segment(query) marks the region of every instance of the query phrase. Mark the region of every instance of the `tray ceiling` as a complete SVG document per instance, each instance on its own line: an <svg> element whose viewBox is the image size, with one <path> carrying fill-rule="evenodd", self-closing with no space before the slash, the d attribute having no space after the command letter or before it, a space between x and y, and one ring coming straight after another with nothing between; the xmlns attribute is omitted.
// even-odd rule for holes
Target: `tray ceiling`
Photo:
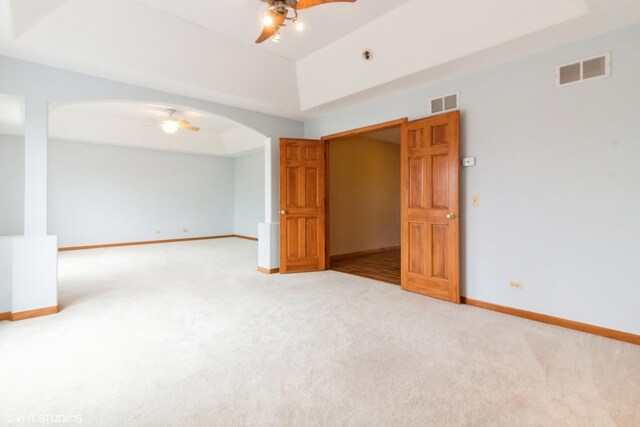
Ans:
<svg viewBox="0 0 640 427"><path fill-rule="evenodd" d="M477 67L491 65L640 21L640 2L632 0L459 0L452 2L433 0L404 0L394 1L360 0L356 3L336 3L305 10L301 15L307 27L301 34L290 30L278 45L269 41L258 46L253 43L261 28L259 16L265 4L254 0L0 0L0 54L188 96L290 118L302 119L360 101L366 96L379 95L417 82L415 76L421 76L420 85ZM374 50L374 61L364 62L359 55L364 47ZM464 67L445 66L465 60Z"/></svg>

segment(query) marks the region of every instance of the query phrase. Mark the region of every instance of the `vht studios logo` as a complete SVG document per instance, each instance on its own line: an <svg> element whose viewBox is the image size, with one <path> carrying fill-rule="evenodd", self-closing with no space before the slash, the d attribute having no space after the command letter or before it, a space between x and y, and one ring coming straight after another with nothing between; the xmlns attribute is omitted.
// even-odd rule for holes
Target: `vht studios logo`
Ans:
<svg viewBox="0 0 640 427"><path fill-rule="evenodd" d="M18 415L7 416L7 421L11 424L32 424L37 423L50 424L81 423L83 422L82 415L72 414L22 414Z"/></svg>

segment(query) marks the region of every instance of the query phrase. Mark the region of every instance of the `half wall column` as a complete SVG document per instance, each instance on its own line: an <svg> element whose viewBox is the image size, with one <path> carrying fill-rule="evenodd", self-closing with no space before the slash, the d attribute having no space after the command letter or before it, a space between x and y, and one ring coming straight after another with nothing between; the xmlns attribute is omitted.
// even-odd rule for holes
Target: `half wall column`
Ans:
<svg viewBox="0 0 640 427"><path fill-rule="evenodd" d="M25 107L25 147L24 236L14 237L12 248L12 313L15 318L21 318L18 312L30 317L57 311L57 236L47 236L47 228L48 140L48 105L45 99L27 97Z"/></svg>
<svg viewBox="0 0 640 427"><path fill-rule="evenodd" d="M47 150L48 128L48 107L46 101L39 99L27 99L25 107L25 163L24 232L25 236L47 236Z"/></svg>

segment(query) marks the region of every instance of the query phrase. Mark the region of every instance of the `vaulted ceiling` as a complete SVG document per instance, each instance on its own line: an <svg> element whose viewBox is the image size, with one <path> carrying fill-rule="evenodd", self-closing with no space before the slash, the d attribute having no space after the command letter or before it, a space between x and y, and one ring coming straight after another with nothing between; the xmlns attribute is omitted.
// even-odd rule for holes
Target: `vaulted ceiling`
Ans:
<svg viewBox="0 0 640 427"><path fill-rule="evenodd" d="M640 21L640 2L636 0L400 0L393 1L361 0L355 3L335 3L300 11L306 26L304 33L289 31L278 45L269 41L258 46L254 42L261 29L260 14L265 4L257 0L0 0L0 54L212 101L291 118L303 118L415 83L418 75L421 83L499 62ZM372 61L363 61L361 50L371 48L375 55ZM457 69L443 67L466 58L470 59ZM482 59L482 52L491 53L489 61Z"/></svg>

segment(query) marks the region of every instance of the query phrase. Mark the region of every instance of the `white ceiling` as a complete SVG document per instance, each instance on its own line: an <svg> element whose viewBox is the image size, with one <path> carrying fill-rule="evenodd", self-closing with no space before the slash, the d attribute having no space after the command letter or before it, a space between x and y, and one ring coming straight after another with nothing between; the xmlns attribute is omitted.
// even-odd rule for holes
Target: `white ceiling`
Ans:
<svg viewBox="0 0 640 427"><path fill-rule="evenodd" d="M160 105L136 103L98 103L50 105L49 134L50 139L122 146L188 153L234 157L254 150L263 149L266 137L253 130L226 119L211 114L194 111L170 105ZM24 135L24 102L20 99L0 95L0 134L17 135ZM202 128L199 132L179 130L174 134L166 134L161 127L162 122L168 119L171 110L177 110L172 118L189 120L192 125Z"/></svg>
<svg viewBox="0 0 640 427"><path fill-rule="evenodd" d="M87 142L170 151L231 157L264 147L266 137L258 132L218 116L167 105L127 103L83 103L85 104L50 105L49 130L50 138L70 141ZM179 130L174 134L166 134L161 127L162 122L169 118L170 109L177 110L172 118L188 120L192 125L200 128L199 132Z"/></svg>
<svg viewBox="0 0 640 427"><path fill-rule="evenodd" d="M341 38L349 33L409 1L405 0L384 1L376 0L360 0L356 3L333 3L300 11L300 20L306 24L303 33L287 27L281 43L265 42L255 47L289 59L298 60ZM223 34L245 44L253 45L261 31L260 16L265 7L263 3L257 0L218 0L212 1L190 0L138 0L139 2L195 24L214 32Z"/></svg>
<svg viewBox="0 0 640 427"><path fill-rule="evenodd" d="M440 0L360 0L356 3L333 3L300 12L307 29L301 33L289 31L278 45L268 41L260 45L253 44L261 28L259 16L265 4L254 0L0 0L0 54L198 98L282 116L301 119L355 102L370 94L380 94L414 83L418 74L422 83L464 72L477 66L487 66L640 21L640 0L459 0L444 2ZM360 57L362 48L372 48L375 60L366 63ZM459 64L465 57L470 59L463 65L439 74L429 71L445 69L447 64ZM488 62L482 55L507 44L511 47L498 54L492 53Z"/></svg>

